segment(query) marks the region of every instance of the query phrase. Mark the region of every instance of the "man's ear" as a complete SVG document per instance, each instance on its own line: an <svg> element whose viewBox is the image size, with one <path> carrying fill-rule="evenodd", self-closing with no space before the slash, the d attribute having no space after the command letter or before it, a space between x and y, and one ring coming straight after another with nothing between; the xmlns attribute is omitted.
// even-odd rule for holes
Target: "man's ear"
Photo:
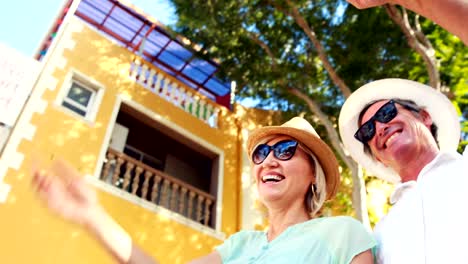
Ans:
<svg viewBox="0 0 468 264"><path fill-rule="evenodd" d="M428 129L430 129L432 124L433 124L432 118L428 112L426 110L422 109L419 113L421 120Z"/></svg>

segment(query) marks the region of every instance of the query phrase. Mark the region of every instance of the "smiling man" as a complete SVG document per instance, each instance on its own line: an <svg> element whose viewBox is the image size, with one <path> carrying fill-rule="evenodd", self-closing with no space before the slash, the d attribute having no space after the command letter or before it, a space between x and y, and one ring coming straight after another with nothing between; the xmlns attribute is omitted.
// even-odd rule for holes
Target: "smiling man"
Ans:
<svg viewBox="0 0 468 264"><path fill-rule="evenodd" d="M467 263L465 246L468 235L468 155L466 150L463 156L456 152L460 136L460 124L455 108L445 96L428 86L412 81L400 79L382 79L365 85L354 92L347 100L341 110L339 121L340 133L346 148L355 160L363 166L369 174L397 184L389 201L394 205L389 212L375 227L374 234L378 242L377 259L378 263Z"/></svg>

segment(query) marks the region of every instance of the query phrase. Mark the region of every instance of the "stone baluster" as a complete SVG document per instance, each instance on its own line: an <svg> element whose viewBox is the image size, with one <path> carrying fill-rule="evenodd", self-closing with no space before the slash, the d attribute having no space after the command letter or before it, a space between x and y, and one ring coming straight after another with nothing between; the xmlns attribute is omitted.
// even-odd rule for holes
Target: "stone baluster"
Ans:
<svg viewBox="0 0 468 264"><path fill-rule="evenodd" d="M186 90L185 93L184 106L184 110L189 113L191 113L191 108L193 108L193 100L192 96L193 94L188 90Z"/></svg>
<svg viewBox="0 0 468 264"><path fill-rule="evenodd" d="M115 162L115 157L116 157L114 153L108 152L107 155L107 161L105 164L101 174L100 179L106 182L109 175L111 165Z"/></svg>
<svg viewBox="0 0 468 264"><path fill-rule="evenodd" d="M203 200L204 202L204 197L200 195L198 195L197 200L196 218L196 220L197 222L201 220L202 218L202 212L203 211L202 204Z"/></svg>
<svg viewBox="0 0 468 264"><path fill-rule="evenodd" d="M154 174L151 171L147 170L146 169L144 176L144 180L142 188L142 196L140 196L144 199L147 199L147 195L149 186L149 181L151 177Z"/></svg>
<svg viewBox="0 0 468 264"><path fill-rule="evenodd" d="M192 97L192 103L191 114L198 118L199 116L199 107L200 97L198 95L194 94Z"/></svg>
<svg viewBox="0 0 468 264"><path fill-rule="evenodd" d="M170 188L170 184L169 180L165 179L163 181L163 185L162 189L160 205L165 207L168 208L169 208L169 204Z"/></svg>
<svg viewBox="0 0 468 264"><path fill-rule="evenodd" d="M198 117L200 120L205 121L206 121L206 101L202 99L199 102Z"/></svg>
<svg viewBox="0 0 468 264"><path fill-rule="evenodd" d="M193 201L195 197L196 193L190 190L189 193L188 208L188 212L187 217L193 219L192 217L193 209Z"/></svg>
<svg viewBox="0 0 468 264"><path fill-rule="evenodd" d="M180 186L176 183L172 183L172 190L170 202L170 206L169 208L174 211L177 211L177 200L179 196L178 195L178 191Z"/></svg>
<svg viewBox="0 0 468 264"><path fill-rule="evenodd" d="M169 92L169 101L174 104L176 104L177 100L177 97L178 87L177 83L172 83L171 86L171 90Z"/></svg>
<svg viewBox="0 0 468 264"><path fill-rule="evenodd" d="M177 105L183 109L184 109L184 105L183 103L186 96L184 87L182 86L177 86L178 93L177 100Z"/></svg>
<svg viewBox="0 0 468 264"><path fill-rule="evenodd" d="M138 73L140 69L141 63L141 62L138 58L136 59L135 60L133 64L133 71L132 71L130 76L132 80L137 80Z"/></svg>
<svg viewBox="0 0 468 264"><path fill-rule="evenodd" d="M119 155L117 158L116 166L112 179L112 184L116 186L119 184L120 172L120 168L123 163L124 163L124 159Z"/></svg>
<svg viewBox="0 0 468 264"><path fill-rule="evenodd" d="M140 175L143 171L143 168L139 166L137 166L135 170L135 175L132 184L132 188L131 193L135 195L136 195L139 185Z"/></svg>
<svg viewBox="0 0 468 264"><path fill-rule="evenodd" d="M214 108L212 104L208 103L207 105L206 103L205 112L205 117L204 121L209 125L211 126L210 121L211 118L213 114Z"/></svg>
<svg viewBox="0 0 468 264"><path fill-rule="evenodd" d="M183 214L185 210L185 200L188 189L182 186L181 191L179 202L179 205L178 212L183 215Z"/></svg>
<svg viewBox="0 0 468 264"><path fill-rule="evenodd" d="M212 200L208 199L206 199L205 204L204 212L204 216L203 220L204 219L203 223L206 227L208 225L210 218L210 207L212 203Z"/></svg>
<svg viewBox="0 0 468 264"><path fill-rule="evenodd" d="M127 190L130 183L131 177L131 172L134 167L134 164L130 162L127 161L126 164L126 169L124 175L124 180L122 189L125 190Z"/></svg>
<svg viewBox="0 0 468 264"><path fill-rule="evenodd" d="M162 177L158 175L155 175L155 178L154 183L152 188L151 197L151 201L154 203L156 203L158 198L159 198L159 186L162 179Z"/></svg>
<svg viewBox="0 0 468 264"><path fill-rule="evenodd" d="M154 90L156 93L160 93L161 86L161 82L164 77L163 74L159 73L158 72L157 77L155 84Z"/></svg>
<svg viewBox="0 0 468 264"><path fill-rule="evenodd" d="M161 95L163 98L167 98L168 93L169 85L170 80L166 78L165 80L164 78L164 83L161 93Z"/></svg>
<svg viewBox="0 0 468 264"><path fill-rule="evenodd" d="M147 80L146 77L147 79L148 68L147 64L144 63L141 68L141 71L139 76L139 80L144 86L144 84Z"/></svg>
<svg viewBox="0 0 468 264"><path fill-rule="evenodd" d="M149 73L149 75L147 81L147 87L151 90L153 89L154 81L155 76L156 72L154 69L151 69Z"/></svg>
<svg viewBox="0 0 468 264"><path fill-rule="evenodd" d="M213 112L213 118L212 120L214 129L215 128L219 128L219 120L220 110L219 108L215 108Z"/></svg>

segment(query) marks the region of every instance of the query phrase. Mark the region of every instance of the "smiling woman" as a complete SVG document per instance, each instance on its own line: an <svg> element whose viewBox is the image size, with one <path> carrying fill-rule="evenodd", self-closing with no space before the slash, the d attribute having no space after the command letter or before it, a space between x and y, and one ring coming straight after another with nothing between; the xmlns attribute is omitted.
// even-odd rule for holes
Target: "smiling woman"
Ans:
<svg viewBox="0 0 468 264"><path fill-rule="evenodd" d="M340 181L337 161L330 148L323 142L310 124L303 118L296 117L280 126L264 127L253 131L248 138L247 147L253 166L253 174L262 204L265 206L269 223L268 231L241 231L228 238L209 255L193 261L193 263L318 263L324 264L373 263L372 249L377 245L362 224L350 217L317 217L325 200L333 198L337 191ZM68 220L82 225L110 252L119 263L155 263L151 258L132 242L130 237L110 216L100 205L95 194L74 169L62 163L58 163L50 172L60 177L49 177L36 170L33 182L41 199L45 201L50 209Z"/></svg>
<svg viewBox="0 0 468 264"><path fill-rule="evenodd" d="M340 182L337 161L331 149L323 142L310 124L303 118L296 117L280 126L273 126L265 127L252 131L247 141L247 149L253 165L253 176L256 183L261 203L266 209L269 224L268 231L242 231L232 236L220 246L216 248L215 254L219 254L223 263L308 263L312 262L323 263L373 263L372 250L375 246L375 242L359 222L349 217L327 217L317 218L320 210L325 200L334 198Z"/></svg>

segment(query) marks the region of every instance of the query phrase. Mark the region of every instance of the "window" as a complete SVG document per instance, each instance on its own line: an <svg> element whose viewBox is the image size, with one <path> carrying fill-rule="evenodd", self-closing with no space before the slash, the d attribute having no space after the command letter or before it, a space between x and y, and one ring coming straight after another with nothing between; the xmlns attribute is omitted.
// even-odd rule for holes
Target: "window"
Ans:
<svg viewBox="0 0 468 264"><path fill-rule="evenodd" d="M77 115L83 118L87 121L93 122L96 116L98 108L103 96L104 88L100 84L83 74L73 71L68 74L67 81L64 82L60 93L55 104L58 105L67 112Z"/></svg>
<svg viewBox="0 0 468 264"><path fill-rule="evenodd" d="M73 80L71 86L63 100L62 105L67 108L84 117L89 113L93 104L94 98L96 94L95 90L88 88L77 81Z"/></svg>

